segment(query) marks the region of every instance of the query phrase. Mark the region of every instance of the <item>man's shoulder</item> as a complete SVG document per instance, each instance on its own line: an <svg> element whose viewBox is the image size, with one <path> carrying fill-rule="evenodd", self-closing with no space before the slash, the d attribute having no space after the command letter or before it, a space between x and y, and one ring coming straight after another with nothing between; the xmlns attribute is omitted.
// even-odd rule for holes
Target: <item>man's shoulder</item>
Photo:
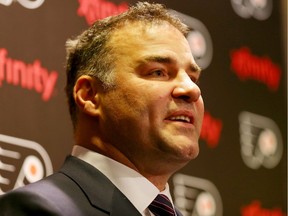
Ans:
<svg viewBox="0 0 288 216"><path fill-rule="evenodd" d="M105 194L96 192L95 188L106 188L101 183L97 182L99 176L94 173L90 167L85 168L86 164L77 159L69 157L66 161L60 171L53 174L39 181L8 192L0 197L0 216L13 216L36 215L68 215L104 215L108 214L96 208L91 205L91 198L92 196L96 203L108 202L107 201ZM94 180L86 176L94 175Z"/></svg>
<svg viewBox="0 0 288 216"><path fill-rule="evenodd" d="M107 215L99 211L99 212L92 207L86 195L74 180L62 173L56 173L39 181L11 191L1 196L0 197L0 216L13 216L36 215L62 216L78 215L76 216L94 215L90 213L97 211L97 215Z"/></svg>
<svg viewBox="0 0 288 216"><path fill-rule="evenodd" d="M0 196L0 216L5 215L12 216L29 215L86 215L79 212L79 214L76 213L81 208L77 207L77 201L82 200L79 202L86 206L85 202L88 203L85 195L82 190L74 179L69 176L69 169L66 169L66 174L61 171L55 173L38 181L13 190L6 193ZM64 165L68 162L66 161Z"/></svg>
<svg viewBox="0 0 288 216"><path fill-rule="evenodd" d="M112 211L119 212L120 210L124 213L118 215L137 215L137 211L122 193L102 174L96 169L90 165L76 158L70 157L64 164L60 171L39 181L14 190L0 196L0 216L46 215L63 216L82 216L95 215L100 216L109 214Z"/></svg>
<svg viewBox="0 0 288 216"><path fill-rule="evenodd" d="M63 199L75 196L77 197L82 191L77 182L66 173L63 173L61 170L57 172L38 181L10 191L0 196L0 207L3 202L7 200L14 199L18 201L33 202L42 201L47 201L52 200L56 205L59 199L63 204ZM29 197L29 200L25 200L26 197ZM34 199L31 198L36 198Z"/></svg>
<svg viewBox="0 0 288 216"><path fill-rule="evenodd" d="M57 210L60 199L62 203L69 199L67 194L65 190L63 190L63 185L67 184L71 184L69 179L64 175L60 173L56 173L46 178L34 183L15 189L4 194L0 196L0 215L4 214L5 215L22 215L17 213L18 211L29 212L36 212L40 214L43 211L48 211L52 213L51 215L56 215Z"/></svg>

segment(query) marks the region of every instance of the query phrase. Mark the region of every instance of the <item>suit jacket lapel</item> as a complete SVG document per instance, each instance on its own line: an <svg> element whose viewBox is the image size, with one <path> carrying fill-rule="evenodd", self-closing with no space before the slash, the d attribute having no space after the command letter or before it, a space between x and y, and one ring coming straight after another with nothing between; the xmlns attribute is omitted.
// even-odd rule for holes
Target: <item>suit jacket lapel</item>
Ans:
<svg viewBox="0 0 288 216"><path fill-rule="evenodd" d="M111 211L111 216L117 216L121 215L126 216L141 216L141 215L138 211L126 197L116 188L115 188L112 200Z"/></svg>
<svg viewBox="0 0 288 216"><path fill-rule="evenodd" d="M87 196L93 206L104 211L113 215L129 215L134 216L141 215L128 199L113 185L111 181L98 170L94 167L87 163L73 156L68 156L60 172L62 172L74 180L82 189Z"/></svg>

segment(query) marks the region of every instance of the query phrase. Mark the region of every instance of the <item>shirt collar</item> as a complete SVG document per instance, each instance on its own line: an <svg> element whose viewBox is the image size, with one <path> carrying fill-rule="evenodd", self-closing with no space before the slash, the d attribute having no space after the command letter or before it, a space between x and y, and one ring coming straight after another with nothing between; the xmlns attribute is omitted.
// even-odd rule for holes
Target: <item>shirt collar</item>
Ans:
<svg viewBox="0 0 288 216"><path fill-rule="evenodd" d="M159 189L155 186L147 179L139 173L132 169L112 159L98 153L85 148L81 146L75 145L72 151L72 155L78 158L83 160L96 168L101 172L122 192L130 201L136 208L140 212L143 214L150 204L155 198L159 193ZM167 196L170 200L172 202L168 184L166 184L165 190L161 192Z"/></svg>

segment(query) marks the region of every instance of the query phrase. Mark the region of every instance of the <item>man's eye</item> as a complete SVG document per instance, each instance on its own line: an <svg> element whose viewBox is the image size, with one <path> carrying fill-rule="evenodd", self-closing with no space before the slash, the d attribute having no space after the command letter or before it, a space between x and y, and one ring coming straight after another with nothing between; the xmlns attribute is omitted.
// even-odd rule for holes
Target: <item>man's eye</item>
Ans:
<svg viewBox="0 0 288 216"><path fill-rule="evenodd" d="M150 75L158 77L162 77L166 76L164 72L160 70L154 70L156 71L152 71L150 74Z"/></svg>

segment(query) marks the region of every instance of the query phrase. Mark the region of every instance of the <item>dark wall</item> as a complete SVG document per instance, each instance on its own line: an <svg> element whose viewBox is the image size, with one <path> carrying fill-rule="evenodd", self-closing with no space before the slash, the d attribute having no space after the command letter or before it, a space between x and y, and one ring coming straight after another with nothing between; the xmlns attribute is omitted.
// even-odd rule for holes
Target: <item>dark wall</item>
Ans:
<svg viewBox="0 0 288 216"><path fill-rule="evenodd" d="M239 215L245 216L286 215L287 209L287 35L287 0L278 1L268 0L224 0L220 1L186 0L173 1L157 0L179 16L193 29L187 37L196 61L203 69L200 86L205 103L205 114L200 143L201 150L198 158L191 162L170 180L176 205L180 208L184 215L202 216ZM65 42L67 38L77 35L95 20L126 10L129 5L137 1L103 0L33 0L18 0L13 2L9 0L0 0L0 180L0 194L19 186L35 181L59 169L66 155L70 153L73 142L73 133L66 105L66 98L63 90L65 83Z"/></svg>

